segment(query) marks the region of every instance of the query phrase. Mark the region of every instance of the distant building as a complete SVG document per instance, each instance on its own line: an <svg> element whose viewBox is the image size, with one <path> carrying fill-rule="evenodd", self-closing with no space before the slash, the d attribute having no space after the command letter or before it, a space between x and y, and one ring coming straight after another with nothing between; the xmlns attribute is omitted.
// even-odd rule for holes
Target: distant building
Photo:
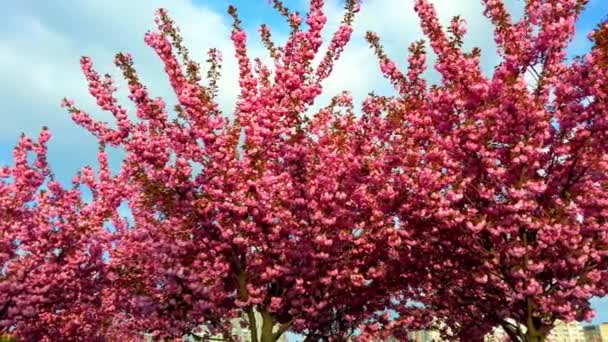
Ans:
<svg viewBox="0 0 608 342"><path fill-rule="evenodd" d="M601 338L601 336L599 328L597 325L590 325L592 326L587 326L583 327L583 331L585 338L586 342L603 342Z"/></svg>
<svg viewBox="0 0 608 342"><path fill-rule="evenodd" d="M441 336L440 330L444 330L444 333L451 334L451 330L442 322L438 320L434 320L434 329L412 331L408 333L408 338L413 342L441 342L445 341Z"/></svg>
<svg viewBox="0 0 608 342"><path fill-rule="evenodd" d="M249 328L242 328L240 323L242 319L236 318L231 320L231 327L232 327L231 331L232 335L236 336L236 341L243 342L251 342L251 333ZM258 335L261 331L262 325L262 318L260 314L256 311L256 319ZM286 333L283 333L277 342L286 342L288 341ZM212 336L212 338L222 338L221 334Z"/></svg>
<svg viewBox="0 0 608 342"><path fill-rule="evenodd" d="M583 331L587 342L608 342L608 322L605 322L598 325L592 325L583 327Z"/></svg>
<svg viewBox="0 0 608 342"><path fill-rule="evenodd" d="M586 341L582 326L577 322L558 322L555 326L551 331L548 337L547 336L547 341L552 342L586 342Z"/></svg>
<svg viewBox="0 0 608 342"><path fill-rule="evenodd" d="M552 330L547 338L547 342L587 342L585 332L584 334L583 327L577 322L571 322L569 323L557 321L555 326ZM508 340L508 336L502 327L496 327L493 332L485 336L484 342L500 342ZM524 326L520 326L521 330L525 332L527 328ZM599 341L603 342L605 341L601 340Z"/></svg>
<svg viewBox="0 0 608 342"><path fill-rule="evenodd" d="M608 321L597 325L583 326L578 322L569 322L557 321L546 340L548 342L608 342ZM439 330L419 330L408 333L408 338L413 342L440 342L444 341L441 337ZM502 327L496 327L492 332L487 334L484 338L484 342L498 342L511 341ZM520 324L520 329L525 333L526 327ZM394 338L390 338L387 342L394 342L398 340Z"/></svg>
<svg viewBox="0 0 608 342"><path fill-rule="evenodd" d="M601 340L603 342L608 342L608 322L604 322L598 325L599 328Z"/></svg>
<svg viewBox="0 0 608 342"><path fill-rule="evenodd" d="M431 330L419 330L417 331L413 331L409 333L408 334L409 339L413 342L439 342L443 341L441 338L439 331Z"/></svg>

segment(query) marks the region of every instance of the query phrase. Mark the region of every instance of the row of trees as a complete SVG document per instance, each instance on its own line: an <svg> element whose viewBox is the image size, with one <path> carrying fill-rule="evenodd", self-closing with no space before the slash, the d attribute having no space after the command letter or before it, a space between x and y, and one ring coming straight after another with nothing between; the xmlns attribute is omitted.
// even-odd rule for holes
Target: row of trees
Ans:
<svg viewBox="0 0 608 342"><path fill-rule="evenodd" d="M351 96L345 91L312 116L303 115L322 92L322 84L350 38L359 3L347 0L343 20L317 64L326 20L322 0L311 0L306 20L276 0L273 6L285 17L292 31L283 47L274 45L269 27L259 29L274 64L273 68L247 55L247 36L233 6L228 10L235 20L232 35L239 67L240 93L232 119L221 113L215 100L222 54L211 48L205 78L202 66L190 58L177 29L164 9L157 12L158 31L146 33L145 42L159 55L178 101L172 116L162 98L154 98L139 80L130 54L118 53L114 62L126 78L136 118L117 102L112 78L98 74L89 58L83 57L80 64L97 105L114 116L115 126L96 121L67 98L63 103L75 121L96 136L101 145L98 168L85 167L67 188L54 180L45 158L50 133L44 128L37 141L23 136L14 151L14 165L0 168L0 332L25 341L72 341L140 340L144 332L156 339L179 338L205 332L233 342L229 322L240 317L253 342L273 342L287 331L303 334L310 341L370 340L390 336L405 340L407 331L442 322L446 338L477 341L498 325L515 341L543 341L557 320L588 320L594 317L588 299L608 292L608 111L608 23L602 23L589 36L594 44L590 52L566 64L566 48L585 0L526 0L524 18L514 23L500 0L484 0L485 14L492 22L501 61L490 78L480 71L480 50L463 51L464 22L456 16L445 30L428 0L416 0L415 8L434 54L442 83L429 87L422 76L426 68L425 41L414 42L409 48L408 69L402 72L384 51L377 35L368 32L367 38L380 63L380 70L396 89L396 96L368 95L357 114ZM115 173L109 166L105 145L121 148L126 156ZM119 216L118 207L127 203L131 217ZM535 82L526 82L526 74L534 74ZM93 197L83 199L84 187Z"/></svg>

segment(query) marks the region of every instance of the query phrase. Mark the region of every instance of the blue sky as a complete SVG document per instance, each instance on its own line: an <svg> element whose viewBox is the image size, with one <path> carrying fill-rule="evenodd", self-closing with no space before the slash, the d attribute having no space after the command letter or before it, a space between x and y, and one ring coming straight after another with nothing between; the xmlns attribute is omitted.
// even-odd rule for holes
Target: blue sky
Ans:
<svg viewBox="0 0 608 342"><path fill-rule="evenodd" d="M88 0L61 0L53 1L21 0L6 2L0 15L0 101L2 107L0 111L0 164L10 163L12 148L20 133L35 134L46 124L55 136L49 145L49 160L59 180L67 181L82 165L95 163L96 143L90 135L71 121L68 114L58 106L63 96L75 99L78 105L97 118L110 121L111 116L98 110L89 95L78 62L80 55L90 55L101 73L120 75L112 63L114 54L119 51L131 52L141 77L155 96L162 96L170 103L175 102L160 63L154 54L143 42L143 33L153 27L154 9L165 6L183 31L184 38L193 55L203 60L205 51L211 47L219 48L225 56L224 75L220 84L220 105L227 113L231 112L238 91L235 62L229 36L231 20L225 11L229 3L236 4L250 37L251 55L265 57L266 53L259 41L256 30L262 22L269 24L279 42L285 38L287 27L280 16L263 0L175 0L170 2L159 0ZM380 34L389 55L404 67L407 44L422 37L413 9L413 0L365 0L360 14L356 20L353 40L334 69L334 74L323 84L327 94L318 100L314 107L325 105L331 96L343 90L352 90L355 99L362 99L372 88L380 93L391 93L391 88L380 75L376 60L363 37L368 29ZM459 13L468 21L469 32L464 45L482 47L482 63L485 71L490 72L497 61L490 24L482 15L480 0L434 0L443 23ZM577 34L569 49L571 55L584 53L591 47L585 36L608 12L608 0L591 0L577 25ZM330 28L335 28L341 17L341 0L326 0ZM608 298L592 302L598 313L596 321L608 321ZM516 17L521 15L522 0L507 0L507 6ZM285 0L287 7L305 12L306 0ZM427 73L428 79L437 80L437 74L432 70ZM120 95L126 107L131 108L123 90ZM115 152L111 162L116 165L120 159ZM124 83L117 76L117 84L124 87Z"/></svg>

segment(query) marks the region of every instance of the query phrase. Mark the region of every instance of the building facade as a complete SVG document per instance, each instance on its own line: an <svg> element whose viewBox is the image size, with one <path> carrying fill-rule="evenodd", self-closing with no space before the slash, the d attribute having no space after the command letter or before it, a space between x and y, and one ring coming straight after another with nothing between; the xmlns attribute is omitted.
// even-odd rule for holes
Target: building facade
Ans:
<svg viewBox="0 0 608 342"><path fill-rule="evenodd" d="M236 341L243 342L252 342L251 333L248 327L244 328L241 326L241 322L245 321L245 319L236 318L231 320L231 331L232 335L236 337ZM262 319L261 314L255 311L257 327L258 335L262 328ZM287 334L283 333L277 342L288 342ZM223 335L220 334L216 335L210 337L216 339L221 339ZM209 332L204 327L202 332L199 336L203 336L205 331ZM193 338L189 340L194 340Z"/></svg>
<svg viewBox="0 0 608 342"><path fill-rule="evenodd" d="M600 333L601 341L604 342L608 342L608 322L605 322L598 325L598 326Z"/></svg>
<svg viewBox="0 0 608 342"><path fill-rule="evenodd" d="M608 342L608 322L605 322L598 325L592 325L583 327L583 331L587 342Z"/></svg>
<svg viewBox="0 0 608 342"><path fill-rule="evenodd" d="M409 339L413 342L439 342L443 341L441 338L439 331L429 330L419 330L417 331L413 331L409 333L408 334Z"/></svg>
<svg viewBox="0 0 608 342"><path fill-rule="evenodd" d="M558 321L547 338L547 342L587 342L586 335L582 326L577 322L571 322L569 323ZM493 332L487 335L484 339L485 342L500 342L508 340L508 336L502 327L497 327ZM525 326L521 326L522 332L526 330ZM605 341L601 340L599 341L603 342Z"/></svg>
<svg viewBox="0 0 608 342"><path fill-rule="evenodd" d="M558 322L552 330L548 337L547 336L547 341L552 342L587 342L583 331L583 327L577 322Z"/></svg>
<svg viewBox="0 0 608 342"><path fill-rule="evenodd" d="M583 334L584 332L586 342L602 342L599 327L595 325L591 325L593 326L587 326L583 327Z"/></svg>

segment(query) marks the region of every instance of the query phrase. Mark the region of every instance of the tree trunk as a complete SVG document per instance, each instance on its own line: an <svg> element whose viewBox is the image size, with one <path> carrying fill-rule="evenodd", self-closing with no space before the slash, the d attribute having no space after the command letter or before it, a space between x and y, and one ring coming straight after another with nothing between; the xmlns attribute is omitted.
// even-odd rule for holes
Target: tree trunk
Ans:
<svg viewBox="0 0 608 342"><path fill-rule="evenodd" d="M271 315L265 310L262 313L262 319L263 317L262 325L260 342L275 342L275 339L273 331L274 326L274 322Z"/></svg>
<svg viewBox="0 0 608 342"><path fill-rule="evenodd" d="M545 337L542 336L537 334L534 335L530 334L526 334L525 339L526 342L543 342L545 341Z"/></svg>
<svg viewBox="0 0 608 342"><path fill-rule="evenodd" d="M548 333L547 330L543 329L542 321L535 319L533 314L535 309L535 305L530 298L526 298L526 325L527 329L524 337L526 342L544 342ZM524 234L524 244L527 245L527 236L528 235ZM527 258L525 263L528 264Z"/></svg>
<svg viewBox="0 0 608 342"><path fill-rule="evenodd" d="M524 336L524 341L527 342L543 342L546 340L547 334L545 329L543 329L531 319L528 320L528 325L527 330Z"/></svg>

